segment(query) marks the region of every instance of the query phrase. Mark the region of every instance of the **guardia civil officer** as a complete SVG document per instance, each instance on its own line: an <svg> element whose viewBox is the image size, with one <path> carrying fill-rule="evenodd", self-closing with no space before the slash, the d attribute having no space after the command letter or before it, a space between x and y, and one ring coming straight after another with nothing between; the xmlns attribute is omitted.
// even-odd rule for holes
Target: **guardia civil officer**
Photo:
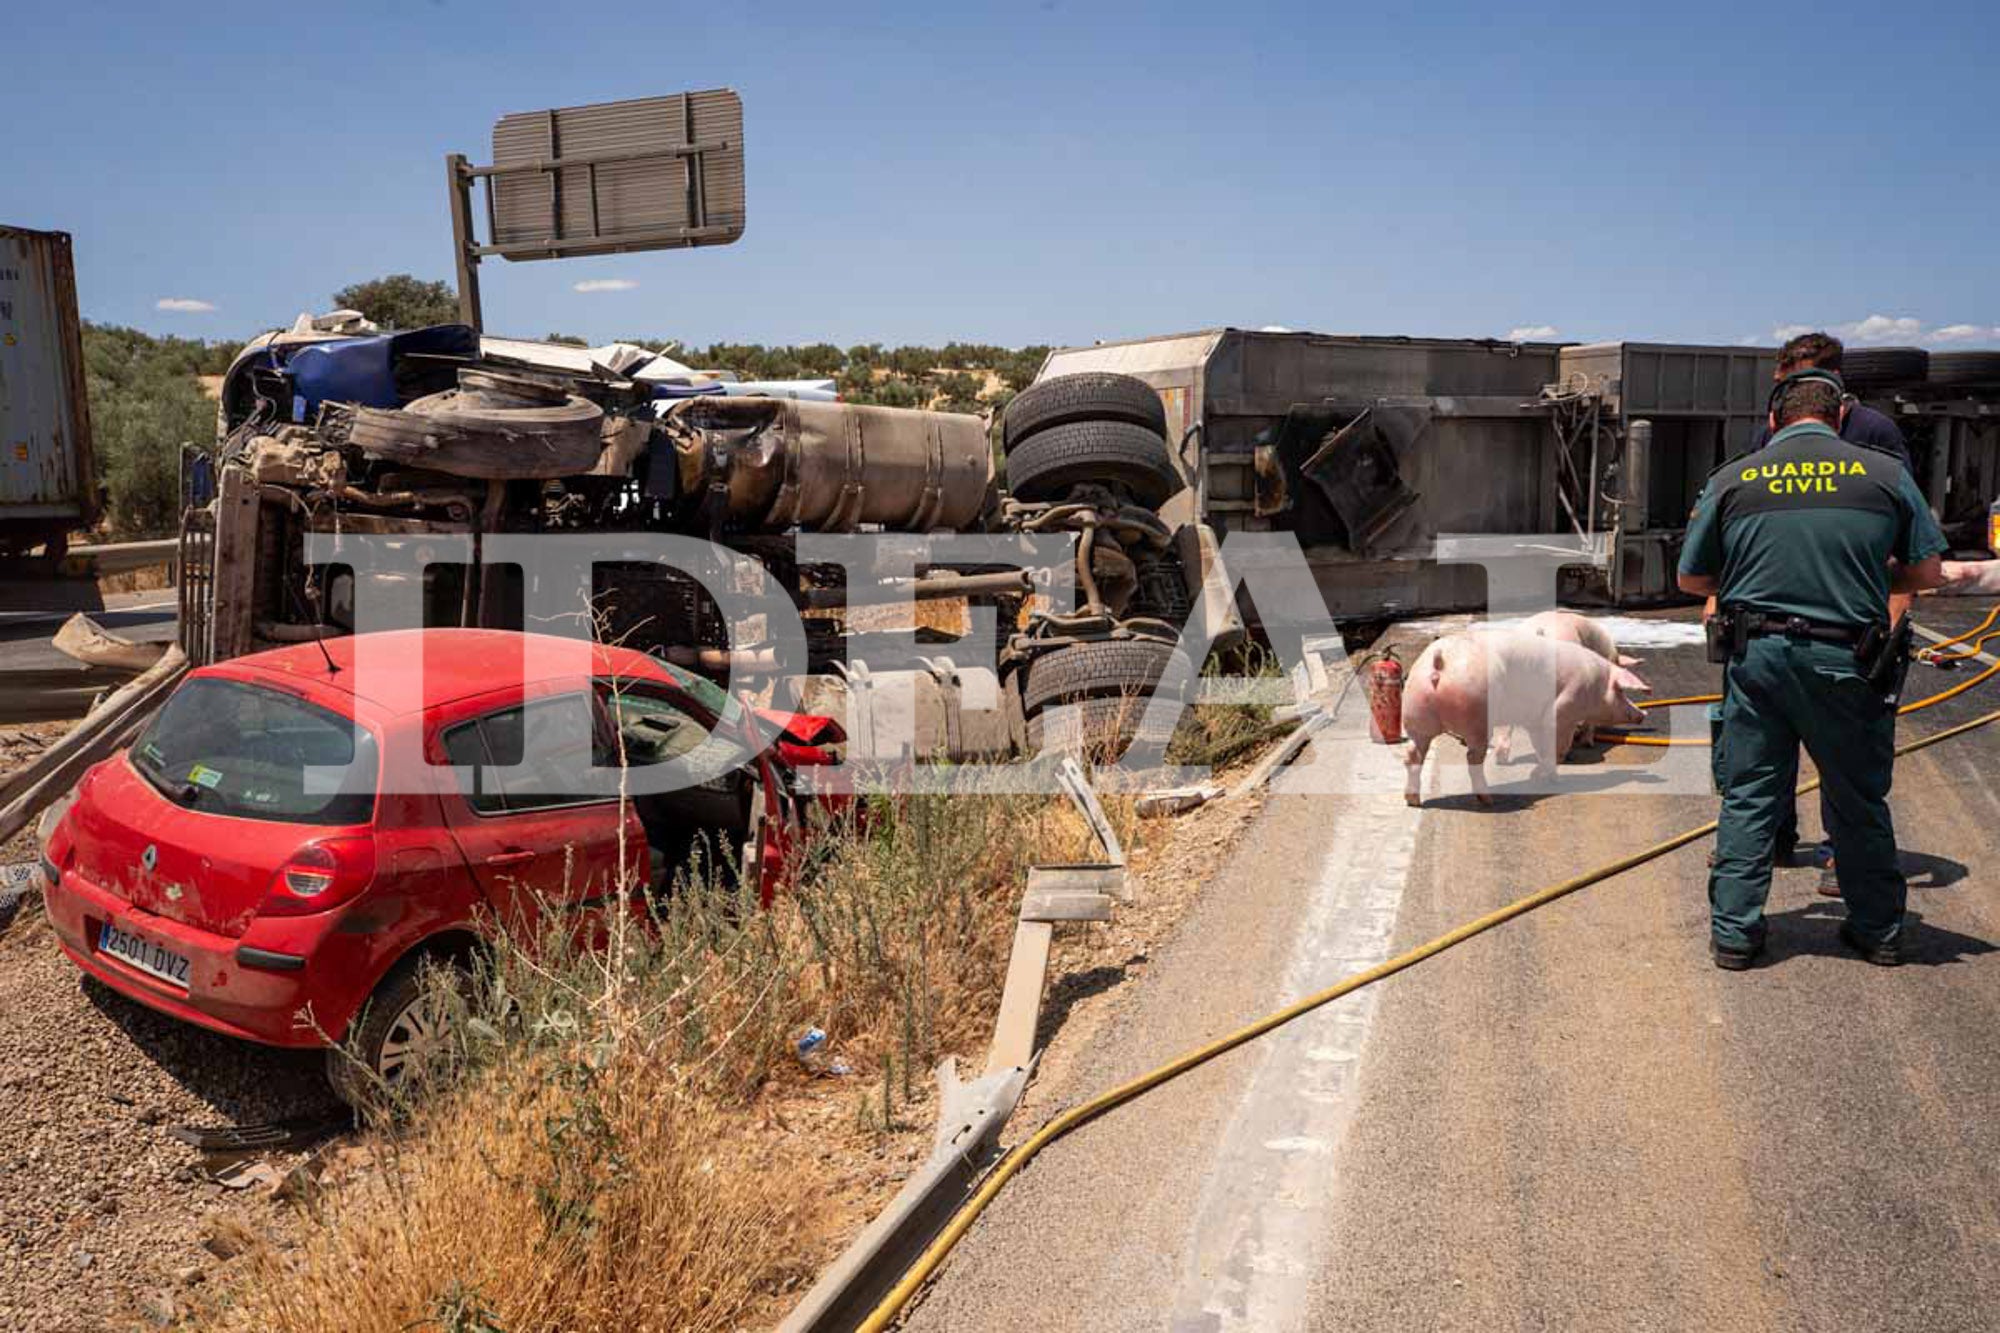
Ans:
<svg viewBox="0 0 2000 1333"><path fill-rule="evenodd" d="M1678 573L1683 591L1718 598L1718 638L1726 658L1719 772L1722 800L1715 864L1711 871L1712 957L1719 968L1747 969L1763 949L1774 837L1793 798L1801 742L1819 770L1837 856L1838 885L1848 911L1840 937L1872 963L1898 963L1906 887L1899 867L1887 798L1892 775L1894 703L1904 657L1885 615L1891 593L1910 594L1939 584L1945 542L1907 470L1890 456L1846 442L1837 433L1845 393L1837 375L1812 368L1783 378L1772 394L1774 434L1766 446L1727 465L1710 482L1690 523Z"/></svg>
<svg viewBox="0 0 2000 1333"><path fill-rule="evenodd" d="M1913 472L1911 456L1904 436L1892 418L1844 392L1840 412L1835 425L1842 440L1891 455ZM1780 346L1773 377L1779 381L1806 369L1821 369L1839 376L1843 371L1845 348L1841 340L1827 333L1816 331L1795 336ZM1761 448L1770 440L1774 428L1767 426L1759 434L1752 447Z"/></svg>
<svg viewBox="0 0 2000 1333"><path fill-rule="evenodd" d="M1904 435L1891 417L1858 401L1853 395L1844 393L1836 426L1842 440L1894 456L1913 473L1911 458ZM1845 352L1843 341L1821 330L1793 336L1779 348L1773 378L1776 383L1810 368L1841 374ZM1786 805L1774 843L1774 865L1792 865L1798 838L1796 802ZM1888 618L1893 626L1909 609L1909 598L1900 596L1890 599ZM1836 891L1832 865L1821 876L1820 892L1831 895ZM1776 427L1768 423L1757 436L1751 448L1760 450L1769 442ZM1827 825L1825 799L1821 796L1822 824Z"/></svg>

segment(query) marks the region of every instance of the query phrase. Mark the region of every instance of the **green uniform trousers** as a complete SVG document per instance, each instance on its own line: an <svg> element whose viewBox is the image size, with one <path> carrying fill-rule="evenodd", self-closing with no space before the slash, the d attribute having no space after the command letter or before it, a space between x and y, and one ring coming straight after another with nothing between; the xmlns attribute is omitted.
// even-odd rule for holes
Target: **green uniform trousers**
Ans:
<svg viewBox="0 0 2000 1333"><path fill-rule="evenodd" d="M1710 730L1713 791L1719 796L1724 789L1722 728L1723 704L1713 702L1705 710ZM1782 807L1774 839L1774 853L1788 856L1794 851L1799 840L1798 812L1795 801L1787 801ZM1823 788L1821 794L1822 828L1830 830L1832 824Z"/></svg>
<svg viewBox="0 0 2000 1333"><path fill-rule="evenodd" d="M1726 667L1719 765L1722 794L1716 858L1709 885L1714 939L1728 949L1754 948L1762 943L1774 841L1780 824L1793 807L1799 746L1802 742L1822 777L1823 807L1836 855L1836 871L1852 929L1869 940L1887 942L1899 936L1908 888L1898 863L1893 825L1887 802L1893 773L1894 709L1862 679L1849 648L1810 640L1763 635Z"/></svg>

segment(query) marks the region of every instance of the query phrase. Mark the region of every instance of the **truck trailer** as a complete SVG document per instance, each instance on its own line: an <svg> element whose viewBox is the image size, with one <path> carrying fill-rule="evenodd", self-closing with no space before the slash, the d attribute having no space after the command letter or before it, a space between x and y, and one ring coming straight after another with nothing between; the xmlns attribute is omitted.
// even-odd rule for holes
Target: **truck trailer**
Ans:
<svg viewBox="0 0 2000 1333"><path fill-rule="evenodd" d="M1288 531L1297 535L1334 619L1485 609L1489 592L1480 566L1438 559L1440 537L1516 536L1525 548L1574 551L1560 583L1564 598L1633 606L1675 597L1674 569L1689 513L1710 472L1753 446L1766 415L1777 349L1629 341L1584 344L1279 332L1225 328L1052 351L1037 382L1084 373L1117 373L1141 379L1159 395L1187 489L1162 512L1169 521L1205 523L1216 532ZM1896 417L1911 445L1916 479L1957 547L1982 549L2000 467L2000 353L1870 348L1849 351L1847 381L1859 398Z"/></svg>
<svg viewBox="0 0 2000 1333"><path fill-rule="evenodd" d="M0 557L21 556L41 547L49 566L59 565L72 532L94 523L99 509L70 235L0 225Z"/></svg>

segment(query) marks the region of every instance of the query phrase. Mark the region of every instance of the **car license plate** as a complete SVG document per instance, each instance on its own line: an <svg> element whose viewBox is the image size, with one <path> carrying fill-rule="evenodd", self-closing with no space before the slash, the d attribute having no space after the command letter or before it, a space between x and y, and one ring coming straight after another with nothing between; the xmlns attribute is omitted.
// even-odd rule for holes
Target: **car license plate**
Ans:
<svg viewBox="0 0 2000 1333"><path fill-rule="evenodd" d="M143 937L121 929L111 922L106 922L102 927L99 940L99 950L142 972L184 990L188 989L189 959Z"/></svg>

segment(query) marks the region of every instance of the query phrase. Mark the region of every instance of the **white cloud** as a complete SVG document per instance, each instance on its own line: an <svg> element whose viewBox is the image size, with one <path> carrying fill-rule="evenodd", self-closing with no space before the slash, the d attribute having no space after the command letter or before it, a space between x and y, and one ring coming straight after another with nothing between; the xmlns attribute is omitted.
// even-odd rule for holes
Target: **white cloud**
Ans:
<svg viewBox="0 0 2000 1333"><path fill-rule="evenodd" d="M212 313L218 308L215 304L199 299L178 297L176 298L162 298L156 301L156 310L165 312L186 313Z"/></svg>
<svg viewBox="0 0 2000 1333"><path fill-rule="evenodd" d="M573 290L580 293L619 292L636 289L639 285L636 281L620 278L582 280L573 284Z"/></svg>
<svg viewBox="0 0 2000 1333"><path fill-rule="evenodd" d="M1558 335L1558 330L1554 326L1544 325L1522 326L1511 329L1505 336L1506 340L1512 342L1547 341L1555 339Z"/></svg>
<svg viewBox="0 0 2000 1333"><path fill-rule="evenodd" d="M1825 331L1852 345L1906 345L1923 342L1950 343L2000 336L2000 329L1962 323L1947 325L1927 332L1924 322L1914 317L1871 314L1861 319L1820 325L1793 323L1781 324L1772 329L1771 340L1781 343L1806 332Z"/></svg>
<svg viewBox="0 0 2000 1333"><path fill-rule="evenodd" d="M1906 342L1921 336L1923 322L1911 317L1891 317L1872 313L1863 319L1840 329L1844 341L1865 343Z"/></svg>

